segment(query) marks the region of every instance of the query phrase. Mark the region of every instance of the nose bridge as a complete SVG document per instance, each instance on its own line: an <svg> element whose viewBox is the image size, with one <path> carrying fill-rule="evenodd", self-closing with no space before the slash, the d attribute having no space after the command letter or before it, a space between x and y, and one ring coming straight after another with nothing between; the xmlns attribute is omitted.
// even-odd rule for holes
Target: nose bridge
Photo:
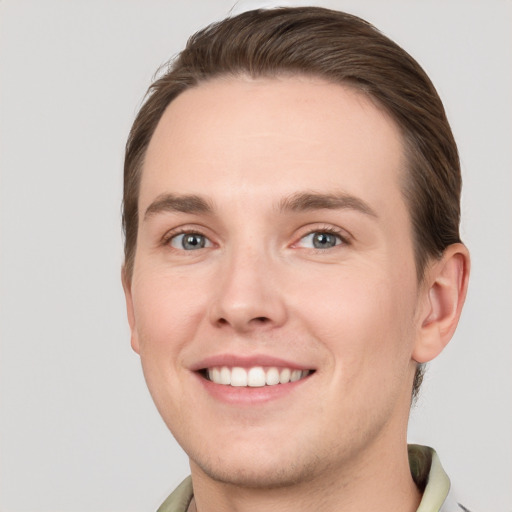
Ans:
<svg viewBox="0 0 512 512"><path fill-rule="evenodd" d="M276 278L279 272L277 259L272 256L270 249L263 241L257 241L248 237L229 246L226 250L218 281L219 285L211 309L211 320L217 325L229 325L236 330L245 331L257 328L281 325L286 315L283 298L278 287Z"/></svg>

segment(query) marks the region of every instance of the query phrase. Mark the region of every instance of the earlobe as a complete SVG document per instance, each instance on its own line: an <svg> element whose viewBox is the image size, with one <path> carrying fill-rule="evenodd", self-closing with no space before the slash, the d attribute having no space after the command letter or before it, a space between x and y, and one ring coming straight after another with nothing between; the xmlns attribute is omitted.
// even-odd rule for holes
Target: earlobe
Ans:
<svg viewBox="0 0 512 512"><path fill-rule="evenodd" d="M435 358L444 348L450 340L457 326L465 299L467 290L470 266L469 252L463 244L457 243L449 246L445 251L441 259L430 266L425 277L424 290L424 304L419 321L419 335L416 341L412 357L417 363L425 363Z"/></svg>
<svg viewBox="0 0 512 512"><path fill-rule="evenodd" d="M129 325L131 333L131 344L132 348L135 352L139 354L139 343L136 326L132 296L131 287L131 280L126 271L126 267L123 265L121 272L121 276L122 284L125 296L127 315Z"/></svg>

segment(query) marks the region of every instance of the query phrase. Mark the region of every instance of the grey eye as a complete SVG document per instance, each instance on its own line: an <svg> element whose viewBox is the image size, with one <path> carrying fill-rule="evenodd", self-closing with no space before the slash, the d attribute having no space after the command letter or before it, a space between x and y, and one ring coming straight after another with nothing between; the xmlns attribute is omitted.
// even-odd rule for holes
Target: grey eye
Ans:
<svg viewBox="0 0 512 512"><path fill-rule="evenodd" d="M171 240L170 245L175 248L188 251L200 249L211 246L211 242L203 235L196 233L185 233L174 236Z"/></svg>
<svg viewBox="0 0 512 512"><path fill-rule="evenodd" d="M308 248L323 249L328 249L336 246L342 243L342 240L340 236L333 233L325 232L314 232L307 235L300 240L299 246Z"/></svg>

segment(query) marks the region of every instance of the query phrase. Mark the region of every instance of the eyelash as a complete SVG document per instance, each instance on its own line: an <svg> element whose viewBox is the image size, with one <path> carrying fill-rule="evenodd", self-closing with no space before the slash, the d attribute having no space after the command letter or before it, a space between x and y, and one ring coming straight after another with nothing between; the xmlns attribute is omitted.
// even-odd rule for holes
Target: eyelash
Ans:
<svg viewBox="0 0 512 512"><path fill-rule="evenodd" d="M342 245L349 245L351 244L350 240L345 231L332 226L320 226L310 230L300 236L297 241L292 244L292 247L297 247L300 241L313 234L325 234L332 235L338 238L341 242L332 247L329 247L329 249ZM212 244L213 243L207 235L196 228L192 228L182 227L167 233L162 238L162 246L171 246L171 241L181 235L195 235L203 237ZM324 248L311 248L316 252L321 253L327 250ZM192 251L186 251L183 249L177 249L186 252L194 252Z"/></svg>
<svg viewBox="0 0 512 512"><path fill-rule="evenodd" d="M341 243L329 248L333 248L342 245L350 245L350 241L349 237L345 232L338 228L331 226L320 226L310 230L301 236L298 241L293 244L294 246L298 245L300 241L309 236L315 234L325 234L332 235L338 238ZM313 248L312 250L319 252L325 252L327 249Z"/></svg>
<svg viewBox="0 0 512 512"><path fill-rule="evenodd" d="M205 234L196 228L190 228L182 227L184 228L179 228L170 232L166 233L162 238L161 242L163 246L171 246L171 241L175 238L181 235L190 235L194 236L194 235L203 237L211 243L212 243L209 237ZM187 252L193 252L191 251L184 251Z"/></svg>

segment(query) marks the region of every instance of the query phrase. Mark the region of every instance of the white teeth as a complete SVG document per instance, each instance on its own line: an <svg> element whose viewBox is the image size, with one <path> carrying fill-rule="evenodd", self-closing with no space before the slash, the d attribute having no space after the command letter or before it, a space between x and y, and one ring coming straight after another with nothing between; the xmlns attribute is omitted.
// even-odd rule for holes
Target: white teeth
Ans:
<svg viewBox="0 0 512 512"><path fill-rule="evenodd" d="M247 380L248 386L253 387L260 387L265 386L266 382L266 378L265 373L262 367L254 367L249 370Z"/></svg>
<svg viewBox="0 0 512 512"><path fill-rule="evenodd" d="M231 373L228 367L222 367L220 373L220 381L215 381L213 382L218 382L225 385L230 385L231 383Z"/></svg>
<svg viewBox="0 0 512 512"><path fill-rule="evenodd" d="M290 369L286 368L282 370L281 371L279 375L279 382L282 384L288 383L290 381L291 371Z"/></svg>
<svg viewBox="0 0 512 512"><path fill-rule="evenodd" d="M240 367L235 367L231 368L225 366L221 367L215 367L207 369L207 378L216 384L229 385L236 387L254 387L273 386L279 384L286 384L291 382L295 382L309 375L311 371L307 370L302 371L297 369L284 368L280 369L273 367L265 369L262 367L258 366L247 369Z"/></svg>
<svg viewBox="0 0 512 512"><path fill-rule="evenodd" d="M293 382L294 382L300 379L301 377L302 372L299 370L293 370L290 377L290 381Z"/></svg>
<svg viewBox="0 0 512 512"><path fill-rule="evenodd" d="M279 383L279 370L276 368L270 368L267 370L266 377L266 384L269 385L275 385Z"/></svg>
<svg viewBox="0 0 512 512"><path fill-rule="evenodd" d="M236 367L234 367L231 372L231 386L240 387L246 387L247 385L247 376L248 378L247 372L244 368Z"/></svg>

